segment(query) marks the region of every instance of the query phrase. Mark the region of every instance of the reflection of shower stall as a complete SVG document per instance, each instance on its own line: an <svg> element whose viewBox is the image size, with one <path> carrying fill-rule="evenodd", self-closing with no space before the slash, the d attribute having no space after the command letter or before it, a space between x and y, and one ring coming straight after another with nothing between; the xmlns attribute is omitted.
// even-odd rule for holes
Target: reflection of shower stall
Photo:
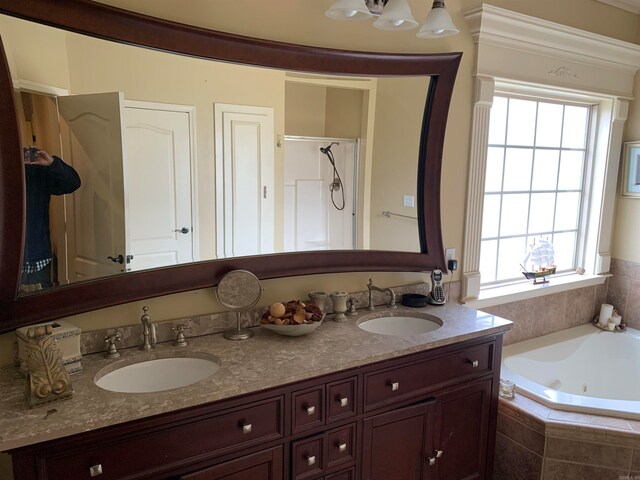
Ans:
<svg viewBox="0 0 640 480"><path fill-rule="evenodd" d="M316 137L285 136L284 186L284 251L353 249L356 245L356 208L358 153L359 140ZM327 155L326 147L330 146L331 155ZM331 164L330 157L335 160L335 167Z"/></svg>

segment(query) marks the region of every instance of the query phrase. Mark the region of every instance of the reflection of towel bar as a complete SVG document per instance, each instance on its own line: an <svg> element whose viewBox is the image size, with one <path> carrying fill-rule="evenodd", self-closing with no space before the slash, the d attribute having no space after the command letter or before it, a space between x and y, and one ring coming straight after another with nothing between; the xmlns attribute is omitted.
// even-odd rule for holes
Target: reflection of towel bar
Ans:
<svg viewBox="0 0 640 480"><path fill-rule="evenodd" d="M389 218L392 216L396 216L410 219L417 220L417 217L409 216L401 214L394 213L389 211L383 211L382 214L384 216L388 218Z"/></svg>

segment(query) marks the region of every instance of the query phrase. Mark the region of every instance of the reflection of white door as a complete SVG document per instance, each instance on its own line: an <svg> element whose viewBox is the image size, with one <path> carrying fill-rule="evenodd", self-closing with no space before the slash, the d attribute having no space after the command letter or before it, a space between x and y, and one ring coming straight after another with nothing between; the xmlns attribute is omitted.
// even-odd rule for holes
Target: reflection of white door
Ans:
<svg viewBox="0 0 640 480"><path fill-rule="evenodd" d="M193 149L191 143L191 119L192 107L150 104L145 102L126 102L125 115L125 174L127 182L127 230L132 258L129 268L133 271L194 261L192 207L192 179L191 170Z"/></svg>
<svg viewBox="0 0 640 480"><path fill-rule="evenodd" d="M273 108L222 104L215 104L216 174L216 210L217 252L219 258L233 257L274 252L274 117Z"/></svg>
<svg viewBox="0 0 640 480"><path fill-rule="evenodd" d="M111 261L108 257L117 258L120 254L124 260L127 255L125 224L125 199L123 171L123 149L122 128L123 96L120 92L58 97L63 159L76 169L81 179L82 186L68 198L67 211L67 252L69 281L95 278L124 271L125 265Z"/></svg>
<svg viewBox="0 0 640 480"><path fill-rule="evenodd" d="M286 137L285 142L284 187L284 251L355 249L355 208L357 168L357 156L358 142L354 140L335 139L308 137ZM331 148L336 168L342 182L342 186L331 191L331 186L334 180L334 170L326 154L320 151L320 147L326 147L333 142Z"/></svg>

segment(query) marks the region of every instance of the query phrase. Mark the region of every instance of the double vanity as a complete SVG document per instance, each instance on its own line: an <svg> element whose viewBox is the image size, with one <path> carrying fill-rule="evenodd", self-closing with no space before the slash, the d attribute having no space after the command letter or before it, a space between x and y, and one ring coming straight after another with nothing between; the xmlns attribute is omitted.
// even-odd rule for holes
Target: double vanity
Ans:
<svg viewBox="0 0 640 480"><path fill-rule="evenodd" d="M377 308L375 312L363 312L344 323L332 322L330 315L312 335L288 338L257 327L253 338L242 342L228 341L219 334L190 338L187 347L174 347L170 342L159 344L150 353L131 348L122 350L122 357L108 360L102 353L83 357L83 372L72 377L75 393L71 399L29 410L23 397L24 380L14 368L1 369L0 450L11 453L16 480L97 478L102 479L328 479L337 480L411 478L440 479L491 478L502 334L511 327L509 321L453 304L421 309L397 309ZM386 330L372 334L370 328Z"/></svg>

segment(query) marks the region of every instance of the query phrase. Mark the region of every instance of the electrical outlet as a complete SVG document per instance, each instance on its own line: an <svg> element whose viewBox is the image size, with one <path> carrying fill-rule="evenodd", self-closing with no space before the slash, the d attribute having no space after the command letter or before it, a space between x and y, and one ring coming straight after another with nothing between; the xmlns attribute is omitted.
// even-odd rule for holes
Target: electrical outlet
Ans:
<svg viewBox="0 0 640 480"><path fill-rule="evenodd" d="M404 195L403 198L403 206L408 207L415 207L415 197L412 195Z"/></svg>
<svg viewBox="0 0 640 480"><path fill-rule="evenodd" d="M447 248L445 251L445 258L447 261L456 258L456 249L454 248Z"/></svg>

